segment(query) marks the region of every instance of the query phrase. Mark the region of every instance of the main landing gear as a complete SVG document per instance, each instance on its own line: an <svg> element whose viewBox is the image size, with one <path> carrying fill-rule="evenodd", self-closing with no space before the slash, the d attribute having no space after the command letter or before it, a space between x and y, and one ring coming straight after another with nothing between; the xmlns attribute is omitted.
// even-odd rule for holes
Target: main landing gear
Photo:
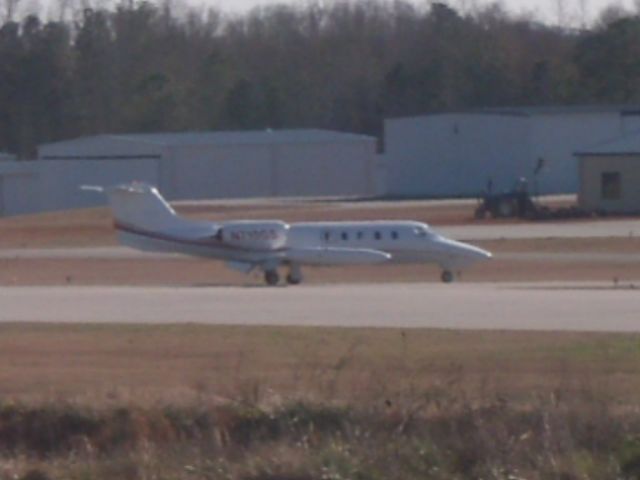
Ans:
<svg viewBox="0 0 640 480"><path fill-rule="evenodd" d="M279 275L277 271L278 270L265 270L264 275L265 283L270 286L274 286L278 284L279 280Z"/></svg>
<svg viewBox="0 0 640 480"><path fill-rule="evenodd" d="M295 265L291 265L290 270L286 277L286 280L288 284L293 285L297 285L301 283L303 278L301 270L299 266Z"/></svg>
<svg viewBox="0 0 640 480"><path fill-rule="evenodd" d="M441 275L441 279L443 283L449 283L453 282L454 278L454 273L449 270L444 270Z"/></svg>
<svg viewBox="0 0 640 480"><path fill-rule="evenodd" d="M303 278L300 268L296 266L291 266L289 273L285 277L287 284L292 285L297 285L301 283ZM265 283L270 286L274 286L278 284L280 280L279 272L275 269L271 269L269 270L265 270L264 275Z"/></svg>

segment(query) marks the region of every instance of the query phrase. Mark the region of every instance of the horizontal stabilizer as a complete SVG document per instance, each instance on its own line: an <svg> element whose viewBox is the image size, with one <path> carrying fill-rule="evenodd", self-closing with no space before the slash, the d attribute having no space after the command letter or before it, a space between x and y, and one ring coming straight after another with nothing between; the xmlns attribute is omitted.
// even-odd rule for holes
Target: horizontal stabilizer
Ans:
<svg viewBox="0 0 640 480"><path fill-rule="evenodd" d="M342 265L365 264L377 264L389 261L392 258L390 254L379 250L358 248L330 248L298 248L288 250L286 254L287 260L302 265Z"/></svg>
<svg viewBox="0 0 640 480"><path fill-rule="evenodd" d="M80 190L85 191L92 191L100 193L104 193L105 191L105 187L101 186L93 185L82 185L81 187L80 185Z"/></svg>

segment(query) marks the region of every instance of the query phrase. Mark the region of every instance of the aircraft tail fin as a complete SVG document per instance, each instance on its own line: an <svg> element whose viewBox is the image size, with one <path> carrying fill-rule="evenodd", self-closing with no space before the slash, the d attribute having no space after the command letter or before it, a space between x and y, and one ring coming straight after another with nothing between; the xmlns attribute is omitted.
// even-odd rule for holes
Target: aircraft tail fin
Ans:
<svg viewBox="0 0 640 480"><path fill-rule="evenodd" d="M92 186L82 186L81 189L85 190L103 192L108 196L109 202L114 218L115 223L131 227L136 227L146 230L161 230L177 226L181 223L177 214L161 195L155 187L139 182L108 187Z"/></svg>

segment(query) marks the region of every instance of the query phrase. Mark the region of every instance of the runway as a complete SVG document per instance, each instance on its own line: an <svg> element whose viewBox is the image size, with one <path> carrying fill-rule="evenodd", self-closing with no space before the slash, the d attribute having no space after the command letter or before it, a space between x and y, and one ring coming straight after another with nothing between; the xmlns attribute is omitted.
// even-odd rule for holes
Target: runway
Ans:
<svg viewBox="0 0 640 480"><path fill-rule="evenodd" d="M147 324L188 323L250 325L275 325L479 329L637 332L640 328L640 290L632 286L617 286L591 283L503 284L458 284L450 285L408 283L404 284L358 284L272 288L264 287L195 287L185 288L163 287L12 287L0 289L0 322L142 323Z"/></svg>

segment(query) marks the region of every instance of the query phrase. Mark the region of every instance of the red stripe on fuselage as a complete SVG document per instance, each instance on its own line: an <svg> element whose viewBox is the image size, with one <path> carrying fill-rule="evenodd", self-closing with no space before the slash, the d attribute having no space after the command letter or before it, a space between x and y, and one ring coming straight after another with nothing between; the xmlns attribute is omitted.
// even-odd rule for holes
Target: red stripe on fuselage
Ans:
<svg viewBox="0 0 640 480"><path fill-rule="evenodd" d="M209 247L239 252L266 253L280 252L287 249L283 248L268 250L249 249L232 246L216 239L213 235L211 237L202 239L191 239L175 236L161 232L145 230L135 226L115 220L113 224L114 228L119 231L153 239L158 240L194 246Z"/></svg>

